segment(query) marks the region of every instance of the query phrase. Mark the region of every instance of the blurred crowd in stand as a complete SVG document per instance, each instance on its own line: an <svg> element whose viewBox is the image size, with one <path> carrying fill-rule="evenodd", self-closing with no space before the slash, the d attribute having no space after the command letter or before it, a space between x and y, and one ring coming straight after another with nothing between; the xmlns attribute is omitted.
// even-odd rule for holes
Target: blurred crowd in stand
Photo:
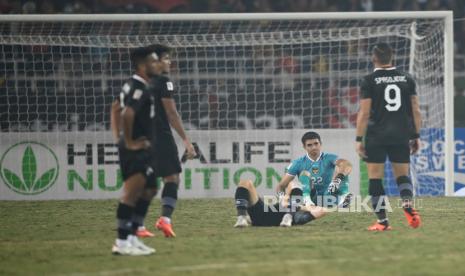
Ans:
<svg viewBox="0 0 465 276"><path fill-rule="evenodd" d="M454 48L455 56L454 60L455 72L455 114L456 126L465 127L465 13L465 0L393 0L389 1L371 0L248 0L94 0L44 0L40 1L24 0L0 0L0 14L81 14L104 13L224 13L277 12L331 12L382 11L421 11L454 10Z"/></svg>

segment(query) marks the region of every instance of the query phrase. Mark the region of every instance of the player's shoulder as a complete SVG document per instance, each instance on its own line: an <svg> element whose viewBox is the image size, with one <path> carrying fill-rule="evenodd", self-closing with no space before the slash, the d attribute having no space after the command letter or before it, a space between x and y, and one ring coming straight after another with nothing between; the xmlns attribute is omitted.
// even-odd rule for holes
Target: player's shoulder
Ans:
<svg viewBox="0 0 465 276"><path fill-rule="evenodd" d="M156 87L165 90L172 91L174 90L174 86L173 83L168 76L164 75L159 75L155 77L154 82Z"/></svg>
<svg viewBox="0 0 465 276"><path fill-rule="evenodd" d="M397 73L398 71L399 75L401 75L405 76L408 81L414 81L414 80L413 76L409 73L405 71L401 70L397 70Z"/></svg>
<svg viewBox="0 0 465 276"><path fill-rule="evenodd" d="M303 155L297 158L292 161L293 164L299 164L303 163L308 159L307 155Z"/></svg>
<svg viewBox="0 0 465 276"><path fill-rule="evenodd" d="M135 91L136 90L145 90L146 86L143 82L133 77L131 77L123 84L122 91L127 94L128 94Z"/></svg>
<svg viewBox="0 0 465 276"><path fill-rule="evenodd" d="M330 160L334 160L338 159L338 155L332 153L328 153L324 152L323 151L321 159L322 157L323 161L325 159Z"/></svg>

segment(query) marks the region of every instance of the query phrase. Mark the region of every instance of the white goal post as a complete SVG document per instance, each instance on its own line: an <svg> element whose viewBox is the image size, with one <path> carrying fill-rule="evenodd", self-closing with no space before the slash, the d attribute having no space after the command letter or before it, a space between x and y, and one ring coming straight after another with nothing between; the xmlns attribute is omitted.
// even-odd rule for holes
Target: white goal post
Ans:
<svg viewBox="0 0 465 276"><path fill-rule="evenodd" d="M0 199L103 198L116 197L121 186L109 126L109 106L132 71L128 53L132 48L161 42L172 47L174 65L171 77L176 87L176 99L181 116L204 158L185 163L180 194L185 197L230 196L235 183L243 177L254 178L260 192L270 193L290 160L302 154L300 137L305 130L314 129L322 133L324 148L354 162L357 169L351 179L352 191L359 194L359 173L363 174L353 148L354 118L358 103L358 85L361 77L371 71L370 50L374 43L381 41L390 43L396 51L395 65L412 74L417 81L424 122L421 137L426 146L421 154L412 158L412 173L418 195L454 195L453 58L453 16L451 11L425 12L279 13L221 14L104 14L48 15L0 15Z"/></svg>

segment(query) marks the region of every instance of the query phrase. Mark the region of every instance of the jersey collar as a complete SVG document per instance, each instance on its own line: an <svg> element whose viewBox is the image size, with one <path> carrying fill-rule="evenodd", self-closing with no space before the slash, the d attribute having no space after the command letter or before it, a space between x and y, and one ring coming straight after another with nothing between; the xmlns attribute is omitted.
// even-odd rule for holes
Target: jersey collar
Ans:
<svg viewBox="0 0 465 276"><path fill-rule="evenodd" d="M374 72L380 70L394 70L397 68L394 66L392 67L385 67L387 68L378 67L374 69Z"/></svg>
<svg viewBox="0 0 465 276"><path fill-rule="evenodd" d="M319 156L316 160L314 160L310 157L308 153L306 155L309 160L313 162L316 162L320 160L323 154L323 152L321 152Z"/></svg>
<svg viewBox="0 0 465 276"><path fill-rule="evenodd" d="M133 74L132 78L138 80L136 81L142 82L145 86L149 86L148 85L147 81L138 75L137 74Z"/></svg>

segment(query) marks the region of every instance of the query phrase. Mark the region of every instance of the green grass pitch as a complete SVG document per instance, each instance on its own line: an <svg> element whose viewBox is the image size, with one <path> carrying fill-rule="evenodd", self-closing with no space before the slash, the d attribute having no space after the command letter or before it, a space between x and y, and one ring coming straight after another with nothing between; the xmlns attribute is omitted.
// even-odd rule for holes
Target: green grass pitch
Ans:
<svg viewBox="0 0 465 276"><path fill-rule="evenodd" d="M461 198L423 198L420 211L424 225L418 229L408 229L401 209L396 209L389 215L394 231L378 233L367 232L365 228L375 220L372 213L333 213L308 225L283 229L278 227L234 229L235 211L232 199L214 199L180 200L174 216L174 228L178 236L174 239L165 239L159 231L154 238L143 240L158 250L153 256L131 257L112 256L110 252L115 236L115 212L116 200L84 201L0 202L0 275L232 275L465 275L465 200ZM153 231L153 224L159 212L159 199L152 204L146 224Z"/></svg>

